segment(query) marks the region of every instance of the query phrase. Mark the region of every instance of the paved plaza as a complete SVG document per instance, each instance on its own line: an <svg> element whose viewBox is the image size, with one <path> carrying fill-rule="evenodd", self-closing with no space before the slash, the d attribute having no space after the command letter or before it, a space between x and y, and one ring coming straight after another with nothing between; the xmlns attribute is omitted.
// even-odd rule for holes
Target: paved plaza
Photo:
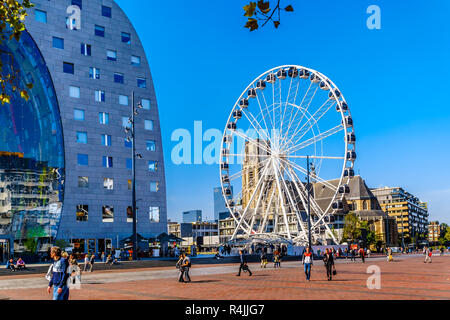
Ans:
<svg viewBox="0 0 450 320"><path fill-rule="evenodd" d="M190 272L193 282L186 284L177 282L178 270L172 267L101 271L83 274L81 290L70 290L70 300L182 300L186 299L215 300L298 300L321 299L344 300L351 299L374 300L419 300L450 299L450 255L433 257L433 262L425 264L421 255L395 256L394 262L388 262L382 257L367 259L364 264L360 261L338 260L336 264L337 274L331 282L326 280L326 272L322 261L316 261L312 269L312 278L310 282L306 282L301 262L282 262L280 269L273 269L273 263L269 263L267 269L261 269L259 264L249 264L254 276L243 273L240 277L236 276L238 264L204 265L194 265ZM51 296L46 293L47 282L43 275L29 274L14 274L0 277L0 299L7 300L50 300ZM366 268L371 265L378 265L381 271L381 289L368 289L366 284L369 275Z"/></svg>

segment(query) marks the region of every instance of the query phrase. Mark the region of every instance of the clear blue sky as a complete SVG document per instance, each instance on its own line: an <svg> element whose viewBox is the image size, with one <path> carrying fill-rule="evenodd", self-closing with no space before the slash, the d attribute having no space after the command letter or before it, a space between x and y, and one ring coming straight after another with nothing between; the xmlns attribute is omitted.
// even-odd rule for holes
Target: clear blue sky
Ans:
<svg viewBox="0 0 450 320"><path fill-rule="evenodd" d="M182 1L159 1L117 0L118 3L130 18L142 41L149 60L158 100L165 157L168 211L168 218L181 221L181 211L202 208L204 217L213 217L213 188L219 184L219 165L173 165L170 156L175 143L170 140L172 132L179 127L193 132L194 121L203 120L203 130L210 128L223 128L233 105L245 87L257 76L270 68L286 64L303 65L320 71L332 79L341 90L349 103L355 124L358 157L355 166L370 187L400 186L429 204L430 219L450 223L450 89L450 51L449 0L426 1L420 0L341 0L306 1L284 0L294 5L295 13L284 13L278 31L270 25L251 33L243 27L245 20L242 7L247 1ZM381 30L368 30L366 8L374 3L381 8Z"/></svg>

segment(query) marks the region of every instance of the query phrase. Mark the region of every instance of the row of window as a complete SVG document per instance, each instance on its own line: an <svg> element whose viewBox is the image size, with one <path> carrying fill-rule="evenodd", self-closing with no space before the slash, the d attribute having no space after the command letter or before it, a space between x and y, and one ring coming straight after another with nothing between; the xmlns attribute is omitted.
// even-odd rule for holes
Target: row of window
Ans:
<svg viewBox="0 0 450 320"><path fill-rule="evenodd" d="M78 176L78 187L81 188L89 188L89 177L82 176ZM114 179L112 178L104 178L103 181L103 188L107 190L114 190ZM150 183L149 188L150 192L158 192L159 190L159 182L157 181L150 181ZM128 179L128 190L132 190L132 180Z"/></svg>
<svg viewBox="0 0 450 320"><path fill-rule="evenodd" d="M92 54L92 48L91 44L81 43L81 47L80 51L82 55L87 56L91 56ZM64 39L62 38L57 37L53 37L52 43L54 48L60 49L64 49ZM106 49L106 59L112 61L117 61L117 51L108 49L107 51ZM141 57L133 55L132 54L130 61L132 66L140 66L141 64Z"/></svg>
<svg viewBox="0 0 450 320"><path fill-rule="evenodd" d="M77 143L86 144L87 144L88 137L87 136L87 132L77 131L76 134L76 139ZM101 141L101 145L106 146L112 146L112 135L102 134L100 136ZM146 143L146 150L149 151L156 151L156 142L153 140L147 140ZM132 143L130 139L124 138L124 147L128 148L132 148Z"/></svg>
<svg viewBox="0 0 450 320"><path fill-rule="evenodd" d="M106 92L103 90L94 90L94 100L97 102L106 102ZM73 86L69 86L69 95L70 97L79 99L81 97L80 88L80 87ZM129 103L129 97L126 95L119 95L118 102L121 105L125 105L126 107ZM150 110L150 100L148 99L142 99L141 102L143 109L148 110Z"/></svg>
<svg viewBox="0 0 450 320"><path fill-rule="evenodd" d="M88 221L89 213L89 205L81 204L76 206L76 221L84 222ZM102 222L107 223L114 223L114 207L106 205L102 207ZM158 207L150 206L148 211L149 217L150 222L158 223L160 220L160 208ZM133 216L132 207L130 206L126 209L127 222L132 222ZM136 216L138 216L138 208L136 208Z"/></svg>
<svg viewBox="0 0 450 320"><path fill-rule="evenodd" d="M88 154L77 154L77 164L80 166L88 166L89 164L89 159ZM113 157L109 156L102 156L102 166L105 168L112 168L113 166ZM148 160L148 171L151 172L156 172L158 167L157 165L157 161L150 160L149 162ZM126 168L128 169L132 169L132 159L127 157L126 162Z"/></svg>
<svg viewBox="0 0 450 320"><path fill-rule="evenodd" d="M75 67L73 63L67 62L63 62L63 72L67 74L74 74ZM89 70L89 78L94 79L100 79L100 69L95 67L90 67ZM115 72L114 75L114 81L115 83L124 84L124 75L123 73ZM146 88L147 86L146 78L138 77L137 80L137 87L140 88Z"/></svg>

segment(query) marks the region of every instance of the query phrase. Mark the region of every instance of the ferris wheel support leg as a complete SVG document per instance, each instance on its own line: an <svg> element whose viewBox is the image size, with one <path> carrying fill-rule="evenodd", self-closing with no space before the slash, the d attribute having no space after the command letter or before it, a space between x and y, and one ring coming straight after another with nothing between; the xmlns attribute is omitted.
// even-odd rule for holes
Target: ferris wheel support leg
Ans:
<svg viewBox="0 0 450 320"><path fill-rule="evenodd" d="M281 191L281 186L279 180L278 171L273 161L272 160L272 164L276 178L276 180L279 192L279 197L281 201L282 208L285 226L286 226L286 231L289 239L291 239L291 236L287 219L286 208L283 195Z"/></svg>

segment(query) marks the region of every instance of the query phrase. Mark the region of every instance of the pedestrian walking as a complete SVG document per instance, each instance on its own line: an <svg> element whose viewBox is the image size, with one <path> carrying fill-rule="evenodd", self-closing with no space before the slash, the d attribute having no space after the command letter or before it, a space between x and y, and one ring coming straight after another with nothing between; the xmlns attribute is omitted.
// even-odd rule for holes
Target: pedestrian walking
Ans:
<svg viewBox="0 0 450 320"><path fill-rule="evenodd" d="M83 271L87 271L90 261L89 256L86 252L84 259L84 266Z"/></svg>
<svg viewBox="0 0 450 320"><path fill-rule="evenodd" d="M93 271L95 260L95 253L92 253L92 254L89 261L90 265L90 272L94 272Z"/></svg>
<svg viewBox="0 0 450 320"><path fill-rule="evenodd" d="M306 247L306 248L302 256L302 262L304 266L304 270L307 282L308 281L310 281L311 271L311 267L313 263L313 255L311 252L309 247Z"/></svg>
<svg viewBox="0 0 450 320"><path fill-rule="evenodd" d="M351 249L350 252L351 257L351 261L356 261L355 255L356 257L355 249Z"/></svg>
<svg viewBox="0 0 450 320"><path fill-rule="evenodd" d="M102 252L101 255L101 261L104 262L105 262L105 256L106 258L105 253L106 252Z"/></svg>
<svg viewBox="0 0 450 320"><path fill-rule="evenodd" d="M277 248L273 254L274 262L274 268L280 267L280 253Z"/></svg>
<svg viewBox="0 0 450 320"><path fill-rule="evenodd" d="M428 263L427 262L431 263L432 262L431 255L432 257L432 252L430 248L426 247L425 252L425 258L424 263Z"/></svg>
<svg viewBox="0 0 450 320"><path fill-rule="evenodd" d="M363 248L361 247L359 250L359 254L361 258L363 264L364 262L365 264L365 253Z"/></svg>
<svg viewBox="0 0 450 320"><path fill-rule="evenodd" d="M392 249L388 247L386 251L387 251L387 261L389 262L393 261Z"/></svg>
<svg viewBox="0 0 450 320"><path fill-rule="evenodd" d="M370 258L371 250L369 249L367 249L367 257Z"/></svg>
<svg viewBox="0 0 450 320"><path fill-rule="evenodd" d="M261 268L266 268L267 262L268 264L267 259L267 255L265 251L263 250L261 250L261 256L260 254L261 262Z"/></svg>
<svg viewBox="0 0 450 320"><path fill-rule="evenodd" d="M324 263L326 268L328 281L331 281L332 279L333 270L334 266L334 262L333 255L329 249L326 249L325 252L323 259Z"/></svg>
<svg viewBox="0 0 450 320"><path fill-rule="evenodd" d="M53 259L52 276L48 286L47 291L50 295L52 286L53 288L53 300L68 300L69 296L69 289L67 285L67 281L69 277L68 269L69 265L66 258L62 257L62 253L60 247L51 247L51 258Z"/></svg>
<svg viewBox="0 0 450 320"><path fill-rule="evenodd" d="M252 272L250 270L248 266L246 257L243 252L243 250L239 250L240 265L238 274L235 276L240 276L242 269L244 272L247 271L249 272L249 276L252 276Z"/></svg>
<svg viewBox="0 0 450 320"><path fill-rule="evenodd" d="M189 274L189 270L191 266L191 262L189 256L186 255L186 253L182 253L183 258L181 266L183 270L184 276L184 282L191 282L191 281Z"/></svg>

